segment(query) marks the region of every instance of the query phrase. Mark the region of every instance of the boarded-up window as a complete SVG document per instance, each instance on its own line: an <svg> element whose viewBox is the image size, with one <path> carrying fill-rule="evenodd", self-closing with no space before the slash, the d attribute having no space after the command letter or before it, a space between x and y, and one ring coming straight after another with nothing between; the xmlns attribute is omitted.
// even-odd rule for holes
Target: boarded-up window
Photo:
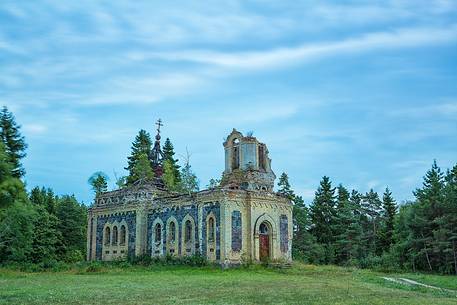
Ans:
<svg viewBox="0 0 457 305"><path fill-rule="evenodd" d="M232 251L240 251L242 248L242 227L241 212L239 211L233 211L232 214L232 224L231 222L232 228Z"/></svg>
<svg viewBox="0 0 457 305"><path fill-rule="evenodd" d="M286 215L281 215L280 218L280 246L281 252L286 253L288 250L288 219Z"/></svg>

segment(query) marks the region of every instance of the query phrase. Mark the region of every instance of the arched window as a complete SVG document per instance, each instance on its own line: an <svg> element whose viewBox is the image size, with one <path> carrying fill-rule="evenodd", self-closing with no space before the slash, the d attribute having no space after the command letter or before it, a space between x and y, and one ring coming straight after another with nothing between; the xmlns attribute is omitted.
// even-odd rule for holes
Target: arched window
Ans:
<svg viewBox="0 0 457 305"><path fill-rule="evenodd" d="M192 228L192 224L190 220L187 220L185 224L185 242L190 242L191 240Z"/></svg>
<svg viewBox="0 0 457 305"><path fill-rule="evenodd" d="M175 241L176 235L176 226L174 221L172 221L171 223L170 221L169 228L169 238L171 242Z"/></svg>
<svg viewBox="0 0 457 305"><path fill-rule="evenodd" d="M155 242L158 243L156 242L161 242L161 235L162 233L161 226L158 222L158 224L156 224L155 229Z"/></svg>
<svg viewBox="0 0 457 305"><path fill-rule="evenodd" d="M214 227L214 218L212 217L211 216L208 220L208 241L214 241L215 237L214 239L215 232Z"/></svg>
<svg viewBox="0 0 457 305"><path fill-rule="evenodd" d="M111 234L110 227L106 227L105 230L105 234L104 238L105 242L105 245L109 246L111 242Z"/></svg>
<svg viewBox="0 0 457 305"><path fill-rule="evenodd" d="M260 234L268 234L268 227L266 223L262 223L259 228Z"/></svg>
<svg viewBox="0 0 457 305"><path fill-rule="evenodd" d="M112 245L117 245L118 241L118 230L116 225L115 227L114 225L113 230Z"/></svg>
<svg viewBox="0 0 457 305"><path fill-rule="evenodd" d="M124 225L122 225L120 231L120 245L125 245L126 241L126 229Z"/></svg>

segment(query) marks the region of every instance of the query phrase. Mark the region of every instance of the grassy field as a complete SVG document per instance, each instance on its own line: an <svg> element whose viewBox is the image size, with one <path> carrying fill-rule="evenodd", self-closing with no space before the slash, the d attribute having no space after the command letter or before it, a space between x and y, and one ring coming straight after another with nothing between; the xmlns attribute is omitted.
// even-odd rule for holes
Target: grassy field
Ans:
<svg viewBox="0 0 457 305"><path fill-rule="evenodd" d="M457 277L414 274L383 274L370 271L329 266L315 266L296 264L291 269L283 270L267 269L259 266L248 269L221 270L213 267L131 267L123 270L115 267L104 268L98 272L90 273L77 269L65 272L26 273L4 269L0 269L0 304L428 304L457 304L457 293L426 288L411 287L386 281L381 276L410 278L420 282L445 288L457 290Z"/></svg>

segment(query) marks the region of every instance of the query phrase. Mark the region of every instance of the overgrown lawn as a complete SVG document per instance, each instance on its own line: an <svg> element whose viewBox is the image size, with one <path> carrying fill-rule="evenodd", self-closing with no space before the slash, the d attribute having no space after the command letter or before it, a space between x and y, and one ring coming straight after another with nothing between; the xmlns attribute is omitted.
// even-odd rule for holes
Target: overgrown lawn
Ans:
<svg viewBox="0 0 457 305"><path fill-rule="evenodd" d="M382 279L383 274L371 271L330 266L317 266L294 264L293 268L285 270L270 269L258 266L247 268L224 270L214 267L159 266L149 267L102 267L94 272L87 272L83 269L74 269L63 272L51 272L29 273L4 269L0 269L0 304L225 304L435 304L457 304L457 293L398 285ZM457 285L457 277L430 275L402 274L388 274L389 277L405 277L444 288L455 289Z"/></svg>

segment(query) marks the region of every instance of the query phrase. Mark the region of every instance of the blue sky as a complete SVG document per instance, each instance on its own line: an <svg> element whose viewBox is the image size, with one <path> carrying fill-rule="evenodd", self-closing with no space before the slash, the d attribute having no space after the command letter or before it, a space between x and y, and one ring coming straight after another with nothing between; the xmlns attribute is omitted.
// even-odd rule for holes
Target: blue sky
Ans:
<svg viewBox="0 0 457 305"><path fill-rule="evenodd" d="M443 169L457 163L457 1L243 1L196 1L192 2L156 1L4 1L0 2L0 105L6 105L14 112L29 145L25 162L28 189L36 185L51 186L58 194L73 193L88 204L93 197L86 180L94 171L102 170L112 177L115 170L121 176L134 137L141 128L154 132L154 123L159 117L164 121L163 136L171 138L178 155L183 155L187 148L191 154L191 163L204 188L210 178L218 178L224 169L222 140L234 127L243 132L250 131L268 145L276 174L286 171L295 190L309 202L322 176L329 175L333 182L365 192L372 188L380 192L388 185L399 202L412 198L412 190L421 184L423 175L435 158Z"/></svg>

